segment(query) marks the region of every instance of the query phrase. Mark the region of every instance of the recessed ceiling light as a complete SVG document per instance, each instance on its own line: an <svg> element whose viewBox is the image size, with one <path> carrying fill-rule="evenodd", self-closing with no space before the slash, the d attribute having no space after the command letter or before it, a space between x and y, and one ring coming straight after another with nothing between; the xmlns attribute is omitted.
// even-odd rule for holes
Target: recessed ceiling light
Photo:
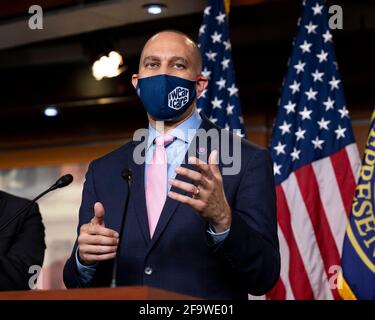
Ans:
<svg viewBox="0 0 375 320"><path fill-rule="evenodd" d="M53 117L57 116L59 112L57 106L55 105L50 105L46 107L43 112L45 116L49 117Z"/></svg>
<svg viewBox="0 0 375 320"><path fill-rule="evenodd" d="M164 4L147 4L142 7L145 8L149 14L156 15L160 14L166 7Z"/></svg>

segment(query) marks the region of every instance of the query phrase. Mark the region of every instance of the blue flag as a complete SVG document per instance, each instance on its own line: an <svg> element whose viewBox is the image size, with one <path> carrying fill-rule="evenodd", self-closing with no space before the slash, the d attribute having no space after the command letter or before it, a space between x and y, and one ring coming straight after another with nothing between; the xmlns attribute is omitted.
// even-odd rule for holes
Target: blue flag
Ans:
<svg viewBox="0 0 375 320"><path fill-rule="evenodd" d="M375 109L374 109L361 170L352 206L352 210L346 232L343 249L342 264L342 274L343 272L342 287L339 294L345 299L364 299L375 300L375 217L374 213L375 207Z"/></svg>

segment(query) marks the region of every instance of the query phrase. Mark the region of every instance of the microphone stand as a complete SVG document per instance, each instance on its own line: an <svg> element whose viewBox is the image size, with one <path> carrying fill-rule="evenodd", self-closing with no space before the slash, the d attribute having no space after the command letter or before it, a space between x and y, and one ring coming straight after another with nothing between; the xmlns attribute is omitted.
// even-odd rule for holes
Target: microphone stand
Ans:
<svg viewBox="0 0 375 320"><path fill-rule="evenodd" d="M116 280L118 265L118 253L121 252L120 247L121 249L122 236L125 223L126 213L127 215L129 201L131 190L132 174L132 170L130 169L124 169L122 173L122 177L127 181L128 186L128 190L125 202L125 205L119 233L119 242L118 244L116 258L115 256L112 272L112 277L110 287L114 289L117 285L117 280Z"/></svg>

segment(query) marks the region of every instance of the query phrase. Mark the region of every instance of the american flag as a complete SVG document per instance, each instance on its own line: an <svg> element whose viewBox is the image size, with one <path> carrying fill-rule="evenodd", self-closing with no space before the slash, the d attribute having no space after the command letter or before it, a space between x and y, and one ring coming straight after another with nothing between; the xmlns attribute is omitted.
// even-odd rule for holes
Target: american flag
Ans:
<svg viewBox="0 0 375 320"><path fill-rule="evenodd" d="M208 4L204 10L203 22L199 30L199 45L202 56L202 75L208 78L208 88L198 97L197 104L198 110L203 112L208 116L211 121L224 128L234 130L243 137L245 133L241 111L239 95L235 82L231 49L226 13L223 0L209 0Z"/></svg>
<svg viewBox="0 0 375 320"><path fill-rule="evenodd" d="M273 158L277 197L279 237L282 260L281 275L276 287L268 294L268 298L275 299L339 299L338 291L335 287L343 244L344 236L360 166L360 161L352 130L348 111L346 107L341 79L338 70L330 31L328 27L328 14L323 0L308 0L303 2L303 11L298 23L298 31L289 63L273 131L270 150Z"/></svg>

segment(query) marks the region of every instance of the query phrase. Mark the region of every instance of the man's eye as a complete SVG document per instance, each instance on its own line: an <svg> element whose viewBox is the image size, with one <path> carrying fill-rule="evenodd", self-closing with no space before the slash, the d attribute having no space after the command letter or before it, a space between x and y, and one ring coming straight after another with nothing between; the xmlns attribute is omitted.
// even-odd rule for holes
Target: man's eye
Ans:
<svg viewBox="0 0 375 320"><path fill-rule="evenodd" d="M153 69L157 67L157 63L148 63L147 62L146 67L149 68Z"/></svg>
<svg viewBox="0 0 375 320"><path fill-rule="evenodd" d="M175 68L181 70L182 69L186 69L186 66L184 64L176 63L174 66Z"/></svg>

